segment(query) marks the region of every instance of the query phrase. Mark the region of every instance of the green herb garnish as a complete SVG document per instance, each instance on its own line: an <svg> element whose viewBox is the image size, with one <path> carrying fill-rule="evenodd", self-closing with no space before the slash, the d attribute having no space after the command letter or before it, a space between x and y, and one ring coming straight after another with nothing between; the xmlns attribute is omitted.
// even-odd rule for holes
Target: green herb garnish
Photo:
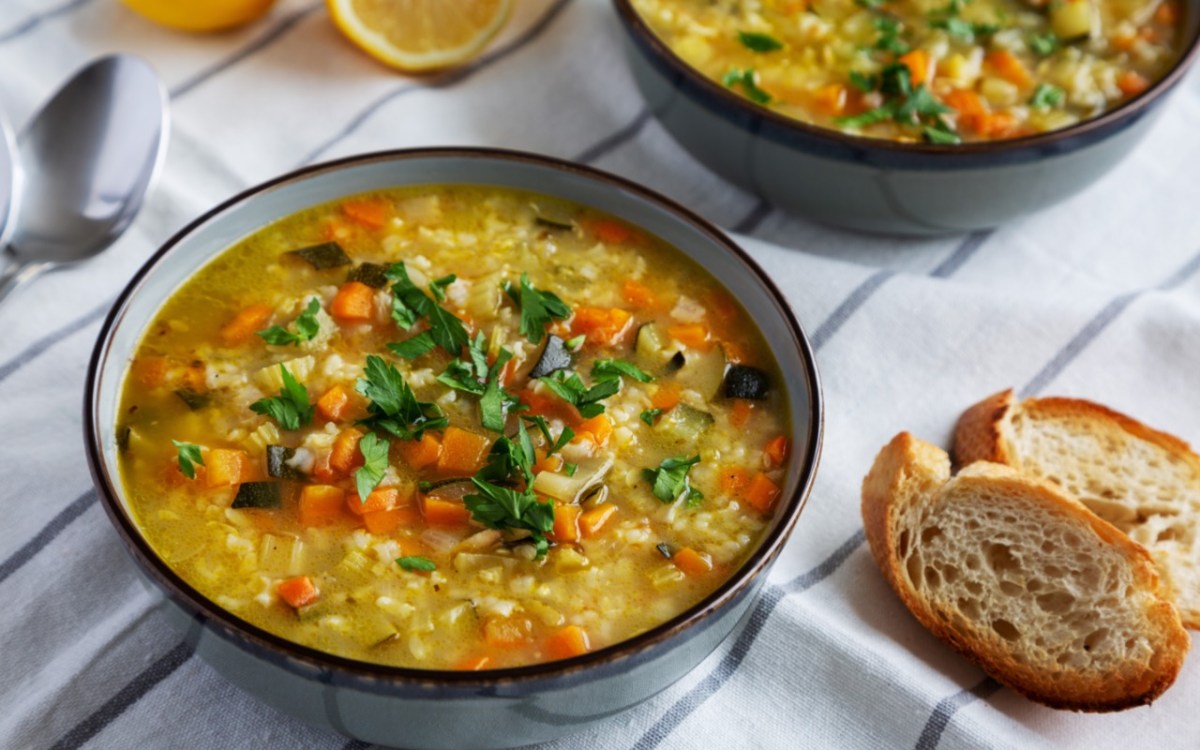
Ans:
<svg viewBox="0 0 1200 750"><path fill-rule="evenodd" d="M578 469L578 465L573 463L564 463L564 473L569 477L573 477Z"/></svg>
<svg viewBox="0 0 1200 750"><path fill-rule="evenodd" d="M363 377L356 382L356 390L370 401L368 408L370 415L359 423L382 429L402 439L419 439L426 430L439 429L449 426L449 421L436 404L419 401L398 370L376 355L368 355Z"/></svg>
<svg viewBox="0 0 1200 750"><path fill-rule="evenodd" d="M975 41L976 37L981 37L993 34L999 30L999 26L995 24L990 24L971 22L958 18L943 18L929 21L932 28L945 30L950 35L958 38L969 43Z"/></svg>
<svg viewBox="0 0 1200 750"><path fill-rule="evenodd" d="M961 143L961 139L959 135L953 132L935 127L927 126L923 126L922 132L926 140L930 143L938 145L948 145Z"/></svg>
<svg viewBox="0 0 1200 750"><path fill-rule="evenodd" d="M422 318L427 319L430 327L428 332L433 341L453 356L458 356L462 348L469 344L469 336L461 320L440 306L411 281L404 263L393 264L387 271L387 278L392 281L393 303L392 316L396 323L407 330ZM455 279L452 275L431 282L430 289L438 300L444 300L444 288Z"/></svg>
<svg viewBox="0 0 1200 750"><path fill-rule="evenodd" d="M1040 109L1049 109L1061 105L1065 97L1065 93L1063 89L1047 83L1041 83L1036 88L1030 98L1029 103L1032 107Z"/></svg>
<svg viewBox="0 0 1200 750"><path fill-rule="evenodd" d="M316 317L321 308L319 300L314 297L294 322L295 329L294 333L279 325L274 325L255 334L264 339L268 344L277 346L296 345L313 339L319 331L319 323Z"/></svg>
<svg viewBox="0 0 1200 750"><path fill-rule="evenodd" d="M430 572L436 570L437 566L431 559L423 556L405 556L395 559L401 568L407 571L421 571Z"/></svg>
<svg viewBox="0 0 1200 750"><path fill-rule="evenodd" d="M872 74L868 75L857 71L852 71L849 75L849 82L856 88L865 93L869 93L877 88L879 84L879 79L877 75Z"/></svg>
<svg viewBox="0 0 1200 750"><path fill-rule="evenodd" d="M1028 43L1031 49L1038 55L1043 57L1048 56L1057 50L1060 45L1060 41L1054 32L1050 31L1042 34L1031 34L1028 39Z"/></svg>
<svg viewBox="0 0 1200 750"><path fill-rule="evenodd" d="M901 38L903 27L902 23L890 17L880 17L874 19L874 27L881 33L874 45L875 49L901 55L905 54L911 49L910 45Z"/></svg>
<svg viewBox="0 0 1200 750"><path fill-rule="evenodd" d="M772 36L763 33L739 31L737 36L742 45L755 52L761 53L765 53L779 50L783 48L783 44Z"/></svg>
<svg viewBox="0 0 1200 750"><path fill-rule="evenodd" d="M504 291L520 306L521 314L519 332L534 343L539 343L544 335L546 326L554 320L562 320L571 316L571 309L554 293L533 288L526 273L522 273L519 286L515 287L510 283L505 284Z"/></svg>
<svg viewBox="0 0 1200 750"><path fill-rule="evenodd" d="M653 382L654 378L630 362L616 359L599 359L593 364L592 375L593 379L598 382L627 376L643 383Z"/></svg>
<svg viewBox="0 0 1200 750"><path fill-rule="evenodd" d="M690 458L676 457L663 460L658 469L643 469L643 476L653 484L653 494L664 503L674 502L682 498L690 503L703 498L702 494L690 487L688 476L691 467L699 463L700 455Z"/></svg>
<svg viewBox="0 0 1200 750"><path fill-rule="evenodd" d="M740 88L745 96L754 102L764 106L772 100L771 95L758 86L758 73L752 69L739 70L735 68L728 71L722 79L722 84L729 88Z"/></svg>
<svg viewBox="0 0 1200 750"><path fill-rule="evenodd" d="M195 469L195 465L205 465L201 452L200 446L193 444L172 440L172 444L177 448L178 454L177 458L180 472L189 479L194 479L196 474Z"/></svg>
<svg viewBox="0 0 1200 750"><path fill-rule="evenodd" d="M554 504L549 501L539 501L530 488L522 491L496 485L476 476L472 481L480 493L464 496L464 502L475 520L490 528L499 529L525 529L531 532L531 539L534 543L537 557L545 556L550 544L545 535L552 530L554 522Z"/></svg>
<svg viewBox="0 0 1200 750"><path fill-rule="evenodd" d="M430 333L426 331L399 343L392 343L387 345L390 352L399 358L411 360L426 354L437 346Z"/></svg>
<svg viewBox="0 0 1200 750"><path fill-rule="evenodd" d="M355 471L354 476L360 503L365 503L368 496L381 482L386 472L388 465L389 442L385 439L381 439L373 433L368 432L359 440L358 448L364 460L364 465Z"/></svg>
<svg viewBox="0 0 1200 750"><path fill-rule="evenodd" d="M522 420L526 423L537 428L545 440L547 457L553 455L560 450L575 437L575 432L569 427L564 426L557 439L553 437L546 419L538 414L531 416L523 416Z"/></svg>
<svg viewBox="0 0 1200 750"><path fill-rule="evenodd" d="M589 388L583 382L578 374L564 370L558 370L540 381L550 390L562 399L575 406L580 415L588 419L604 413L605 407L600 401L615 394L620 390L621 382L619 378L601 380Z"/></svg>
<svg viewBox="0 0 1200 750"><path fill-rule="evenodd" d="M438 378L439 382L453 389L473 394L480 398L481 421L487 429L497 432L503 432L508 411L519 403L515 397L500 386L500 374L513 355L511 351L501 348L495 362L489 366L487 360L487 340L480 332L470 343L467 350L468 359L452 361Z"/></svg>
<svg viewBox="0 0 1200 750"><path fill-rule="evenodd" d="M249 406L256 413L266 415L276 420L286 430L296 430L312 421L314 410L310 403L307 390L297 381L282 363L280 367L283 386L279 396L260 399Z"/></svg>
<svg viewBox="0 0 1200 750"><path fill-rule="evenodd" d="M565 341L564 344L565 348L573 352L578 350L585 343L587 338L586 334L581 334Z"/></svg>
<svg viewBox="0 0 1200 750"><path fill-rule="evenodd" d="M660 408L651 408L641 412L640 419L649 426L653 426L657 417L661 415L664 411Z"/></svg>

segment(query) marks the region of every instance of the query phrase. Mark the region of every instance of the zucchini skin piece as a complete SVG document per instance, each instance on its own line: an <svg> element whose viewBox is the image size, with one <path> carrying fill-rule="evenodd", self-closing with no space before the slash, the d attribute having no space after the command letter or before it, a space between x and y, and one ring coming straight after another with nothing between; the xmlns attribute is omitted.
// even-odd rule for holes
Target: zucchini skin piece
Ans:
<svg viewBox="0 0 1200 750"><path fill-rule="evenodd" d="M280 482L243 482L240 486L231 506L235 509L251 508L258 509L278 509L281 505Z"/></svg>
<svg viewBox="0 0 1200 750"><path fill-rule="evenodd" d="M734 364L729 367L725 375L723 392L725 397L752 400L765 400L770 394L770 379L766 372L757 368L738 364Z"/></svg>
<svg viewBox="0 0 1200 750"><path fill-rule="evenodd" d="M295 450L284 446L274 445L268 445L266 451L268 476L280 479L297 480L304 480L304 475L300 472L286 463L294 456Z"/></svg>
<svg viewBox="0 0 1200 750"><path fill-rule="evenodd" d="M530 373L531 378L542 378L558 370L569 369L572 365L572 357L570 352L566 349L564 340L552 334L547 337L547 341L538 359Z"/></svg>
<svg viewBox="0 0 1200 750"><path fill-rule="evenodd" d="M334 242L328 242L317 245L311 246L288 252L286 254L298 257L306 262L316 270L325 270L352 264L351 260L338 243Z"/></svg>
<svg viewBox="0 0 1200 750"><path fill-rule="evenodd" d="M347 277L347 281L356 281L376 289L382 289L389 283L386 274L387 268L380 264L366 262L359 265L350 271Z"/></svg>

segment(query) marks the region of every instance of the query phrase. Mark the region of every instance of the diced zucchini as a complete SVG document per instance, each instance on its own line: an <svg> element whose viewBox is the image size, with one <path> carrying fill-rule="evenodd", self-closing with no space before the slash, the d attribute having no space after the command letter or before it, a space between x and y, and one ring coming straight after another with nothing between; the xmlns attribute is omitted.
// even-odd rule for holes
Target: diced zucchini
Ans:
<svg viewBox="0 0 1200 750"><path fill-rule="evenodd" d="M534 481L534 489L559 501L569 503L576 503L594 487L603 482L613 464L613 459L610 455L602 458L593 459L580 464L573 476L545 471L538 474Z"/></svg>
<svg viewBox="0 0 1200 750"><path fill-rule="evenodd" d="M743 365L736 364L729 367L724 380L724 396L730 398L756 400L764 400L768 397L770 390L770 379L766 372L757 368Z"/></svg>
<svg viewBox="0 0 1200 750"><path fill-rule="evenodd" d="M285 253L289 255L295 256L303 260L317 270L325 270L352 264L352 261L337 242L328 242Z"/></svg>
<svg viewBox="0 0 1200 750"><path fill-rule="evenodd" d="M676 376L676 381L681 387L696 390L705 402L712 401L722 386L726 369L726 357L722 347L714 346L710 351L690 355Z"/></svg>
<svg viewBox="0 0 1200 750"><path fill-rule="evenodd" d="M351 270L347 277L347 281L357 281L373 288L380 289L385 287L389 283L386 275L387 267L380 264L370 263L362 263Z"/></svg>
<svg viewBox="0 0 1200 750"><path fill-rule="evenodd" d="M239 485L238 491L231 506L235 509L253 508L258 509L275 509L281 507L281 499L280 484L276 482L244 482Z"/></svg>
<svg viewBox="0 0 1200 750"><path fill-rule="evenodd" d="M530 373L530 378L541 378L547 376L556 371L570 368L572 364L572 357L570 352L566 349L564 340L552 334L547 337L546 342L539 357Z"/></svg>
<svg viewBox="0 0 1200 750"><path fill-rule="evenodd" d="M284 446L276 445L269 445L266 449L268 475L274 478L292 480L302 480L305 476L287 463L295 454L295 450Z"/></svg>
<svg viewBox="0 0 1200 750"><path fill-rule="evenodd" d="M1068 41L1091 34L1095 10L1092 0L1063 0L1059 2L1050 4L1049 18L1052 30L1062 41Z"/></svg>
<svg viewBox="0 0 1200 750"><path fill-rule="evenodd" d="M552 198L538 198L532 205L537 223L552 229L572 229L577 211L567 203L558 201Z"/></svg>
<svg viewBox="0 0 1200 750"><path fill-rule="evenodd" d="M184 388L175 390L174 394L187 405L190 410L195 411L200 409L208 405L210 398L209 394L205 393L200 393L191 389Z"/></svg>
<svg viewBox="0 0 1200 750"><path fill-rule="evenodd" d="M635 355L641 366L648 370L656 372L664 368L669 369L676 358L680 358L680 365L682 365L682 353L677 351L672 353L665 348L666 340L659 326L654 323L646 323L638 328L635 339Z"/></svg>
<svg viewBox="0 0 1200 750"><path fill-rule="evenodd" d="M692 444L700 438L714 423L714 417L708 412L680 403L673 408L662 417L654 429L656 433L675 443L683 443Z"/></svg>
<svg viewBox="0 0 1200 750"><path fill-rule="evenodd" d="M281 576L292 575L298 564L302 561L303 551L303 541L295 537L287 536L280 536L268 533L263 535L259 550L259 569L268 575Z"/></svg>

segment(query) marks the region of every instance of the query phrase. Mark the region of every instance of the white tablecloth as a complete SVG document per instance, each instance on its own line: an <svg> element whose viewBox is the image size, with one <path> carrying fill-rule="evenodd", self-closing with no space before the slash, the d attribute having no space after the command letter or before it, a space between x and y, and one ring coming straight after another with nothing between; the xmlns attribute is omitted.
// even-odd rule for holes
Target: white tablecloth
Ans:
<svg viewBox="0 0 1200 750"><path fill-rule="evenodd" d="M1095 398L1191 441L1200 440L1200 347L1200 190L1200 78L1190 76L1138 152L1095 186L1057 208L988 233L921 241L857 236L773 211L699 167L646 113L620 54L620 30L606 0L522 0L514 20L483 60L445 77L406 79L375 64L340 38L319 1L283 0L264 21L227 35L189 37L150 25L112 0L0 0L0 104L18 127L70 73L100 53L127 50L151 60L172 93L173 130L165 170L140 219L108 253L84 266L48 275L0 306L0 742L3 748L350 748L362 745L279 713L226 683L161 622L94 496L80 441L80 407L85 364L104 312L133 271L175 229L232 193L309 162L385 148L461 144L503 146L571 158L641 181L732 230L782 287L817 348L826 396L827 431L821 470L811 500L748 626L678 684L603 728L551 744L556 748L859 748L1196 747L1200 738L1200 655L1192 655L1174 687L1152 706L1100 717L1048 710L1001 688L920 628L884 583L862 542L858 486L877 449L901 428L946 445L959 410L999 388Z"/></svg>

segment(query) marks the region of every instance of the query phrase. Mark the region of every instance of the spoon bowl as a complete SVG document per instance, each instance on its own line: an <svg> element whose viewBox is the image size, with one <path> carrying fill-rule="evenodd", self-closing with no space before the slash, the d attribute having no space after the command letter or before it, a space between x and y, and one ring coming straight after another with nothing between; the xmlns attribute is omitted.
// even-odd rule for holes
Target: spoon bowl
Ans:
<svg viewBox="0 0 1200 750"><path fill-rule="evenodd" d="M53 267L83 261L105 250L125 231L141 207L164 155L168 130L167 95L155 73L142 59L128 55L114 55L98 59L74 75L47 103L17 139L18 162L25 177L11 239L5 251L10 266L0 273L0 301L16 286Z"/></svg>

